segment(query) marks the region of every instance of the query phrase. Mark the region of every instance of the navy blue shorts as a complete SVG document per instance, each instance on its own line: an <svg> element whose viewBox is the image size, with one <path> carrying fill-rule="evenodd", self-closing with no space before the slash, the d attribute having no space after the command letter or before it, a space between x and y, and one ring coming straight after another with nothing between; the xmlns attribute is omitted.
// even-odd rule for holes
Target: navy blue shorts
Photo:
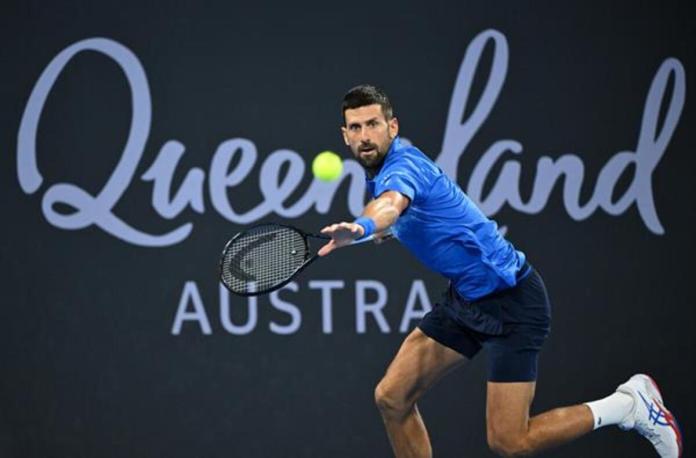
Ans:
<svg viewBox="0 0 696 458"><path fill-rule="evenodd" d="M471 359L484 347L488 352L488 380L494 382L518 382L535 381L537 377L538 356L542 346L550 331L551 312L549 299L543 280L537 271L530 267L528 273L520 279L515 287L493 293L473 301L467 301L457 294L452 285L443 295L443 300L435 305L423 318L418 327L429 337Z"/></svg>

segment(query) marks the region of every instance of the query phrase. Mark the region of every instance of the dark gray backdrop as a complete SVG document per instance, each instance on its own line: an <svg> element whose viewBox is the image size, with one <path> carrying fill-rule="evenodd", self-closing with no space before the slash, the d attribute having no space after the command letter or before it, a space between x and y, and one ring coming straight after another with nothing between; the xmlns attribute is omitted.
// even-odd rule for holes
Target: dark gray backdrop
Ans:
<svg viewBox="0 0 696 458"><path fill-rule="evenodd" d="M465 189L488 147L502 139L520 142L523 153L505 152L493 165L483 185L483 198L490 194L505 162L521 166L519 192L525 202L533 195L538 161L572 154L584 167L580 205L592 198L600 172L620 151L636 151L647 94L661 64L673 57L683 71L681 84L669 77L659 124L663 125L669 98L677 91L687 94L672 135L650 177L633 189L654 205L663 233L650 228L635 202L613 215L600 208L578 220L566 208L561 177L543 207L526 213L506 203L493 215L545 277L554 305L553 333L543 353L534 412L603 396L636 371L647 371L659 381L667 403L680 420L688 451L695 400L691 375L694 357L693 227L694 77L694 19L685 2L494 2L419 5L360 4L272 5L160 3L15 2L1 6L0 163L2 321L0 395L0 451L3 456L243 456L389 456L389 446L372 399L373 389L405 334L398 330L414 280L422 280L433 303L446 282L425 270L396 243L342 251L314 266L297 281L299 291L279 295L293 306L273 306L268 297L259 298L257 324L245 335L233 335L223 327L216 273L217 256L226 239L248 223L229 221L214 207L209 186L210 165L221 142L242 138L251 141L259 154L247 178L227 191L228 201L241 214L265 200L258 187L262 163L277 149L292 149L307 165L321 149L345 152L339 135L340 97L351 86L367 81L383 86L392 97L404 135L436 160L444 150L463 153L454 174ZM30 193L22 188L18 171L20 122L39 76L57 54L77 42L99 36L130 50L143 67L151 95L152 122L134 177L112 212L138 230L158 235L192 222L191 234L169 247L146 247L120 239L91 223L77 229L59 228L46 217L46 191L57 183L72 183L95 196L117 167L134 114L130 88L119 65L93 50L80 53L63 69L42 109L36 136L37 166L44 181ZM437 456L489 456L485 439L485 358L480 358L440 383L420 404ZM467 145L447 149L443 143L454 86L468 46L484 33L503 38L510 53L503 86L488 116ZM185 147L170 189L175 193L191 169L200 168L203 212L188 206L166 218L153 209L153 182L142 180L164 144L175 139ZM655 456L647 441L637 436L607 428L545 456ZM282 221L314 231L330 221L352 218L348 204L349 182L344 182L326 210L309 209L291 217L271 213L259 219ZM375 280L389 291L384 313L389 333L369 314L364 334L356 326L356 289ZM468 119L485 88L497 48L488 40L473 82L471 95L457 122ZM321 292L308 286L316 280L344 280L345 287L333 293L332 332L323 331ZM186 313L202 303L211 328L207 335L196 321L184 321L179 333L173 331L182 296ZM631 188L637 167L628 167L613 192L614 203ZM230 298L231 319L240 326L248 319L247 301ZM301 200L312 184L307 170L285 207ZM296 325L299 313L302 323L287 336L269 328ZM76 209L58 203L53 210L68 215ZM374 302L379 294L370 288L365 301Z"/></svg>

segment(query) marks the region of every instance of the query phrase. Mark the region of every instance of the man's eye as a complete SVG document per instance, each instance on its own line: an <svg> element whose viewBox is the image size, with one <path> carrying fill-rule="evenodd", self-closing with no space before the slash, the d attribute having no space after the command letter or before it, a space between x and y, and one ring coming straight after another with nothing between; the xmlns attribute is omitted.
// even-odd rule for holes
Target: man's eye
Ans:
<svg viewBox="0 0 696 458"><path fill-rule="evenodd" d="M349 127L351 131L355 131L359 130L359 126L357 125L352 125Z"/></svg>

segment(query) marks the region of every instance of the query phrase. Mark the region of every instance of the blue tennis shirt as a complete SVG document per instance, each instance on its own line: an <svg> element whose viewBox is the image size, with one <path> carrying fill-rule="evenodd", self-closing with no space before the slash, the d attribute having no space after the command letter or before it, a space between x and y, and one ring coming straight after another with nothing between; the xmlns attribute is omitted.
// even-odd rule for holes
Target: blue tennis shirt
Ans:
<svg viewBox="0 0 696 458"><path fill-rule="evenodd" d="M405 246L426 266L448 278L462 297L468 300L473 300L498 290L509 288L516 284L516 275L525 263L525 255L499 234L497 224L486 217L456 183L451 180L435 163L415 147L404 144L396 137L393 141L378 174L371 179L367 177L367 187L373 198L387 191L396 191L410 198L410 204L393 226L394 235Z"/></svg>

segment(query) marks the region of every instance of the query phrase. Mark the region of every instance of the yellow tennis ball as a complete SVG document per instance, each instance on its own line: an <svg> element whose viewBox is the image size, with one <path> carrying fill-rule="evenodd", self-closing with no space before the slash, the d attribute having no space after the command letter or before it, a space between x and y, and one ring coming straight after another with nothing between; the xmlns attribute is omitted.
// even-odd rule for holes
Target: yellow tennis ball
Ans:
<svg viewBox="0 0 696 458"><path fill-rule="evenodd" d="M341 175L343 167L343 163L340 157L336 153L329 151L324 151L317 155L312 162L312 172L317 179L324 181L333 181L339 178Z"/></svg>

